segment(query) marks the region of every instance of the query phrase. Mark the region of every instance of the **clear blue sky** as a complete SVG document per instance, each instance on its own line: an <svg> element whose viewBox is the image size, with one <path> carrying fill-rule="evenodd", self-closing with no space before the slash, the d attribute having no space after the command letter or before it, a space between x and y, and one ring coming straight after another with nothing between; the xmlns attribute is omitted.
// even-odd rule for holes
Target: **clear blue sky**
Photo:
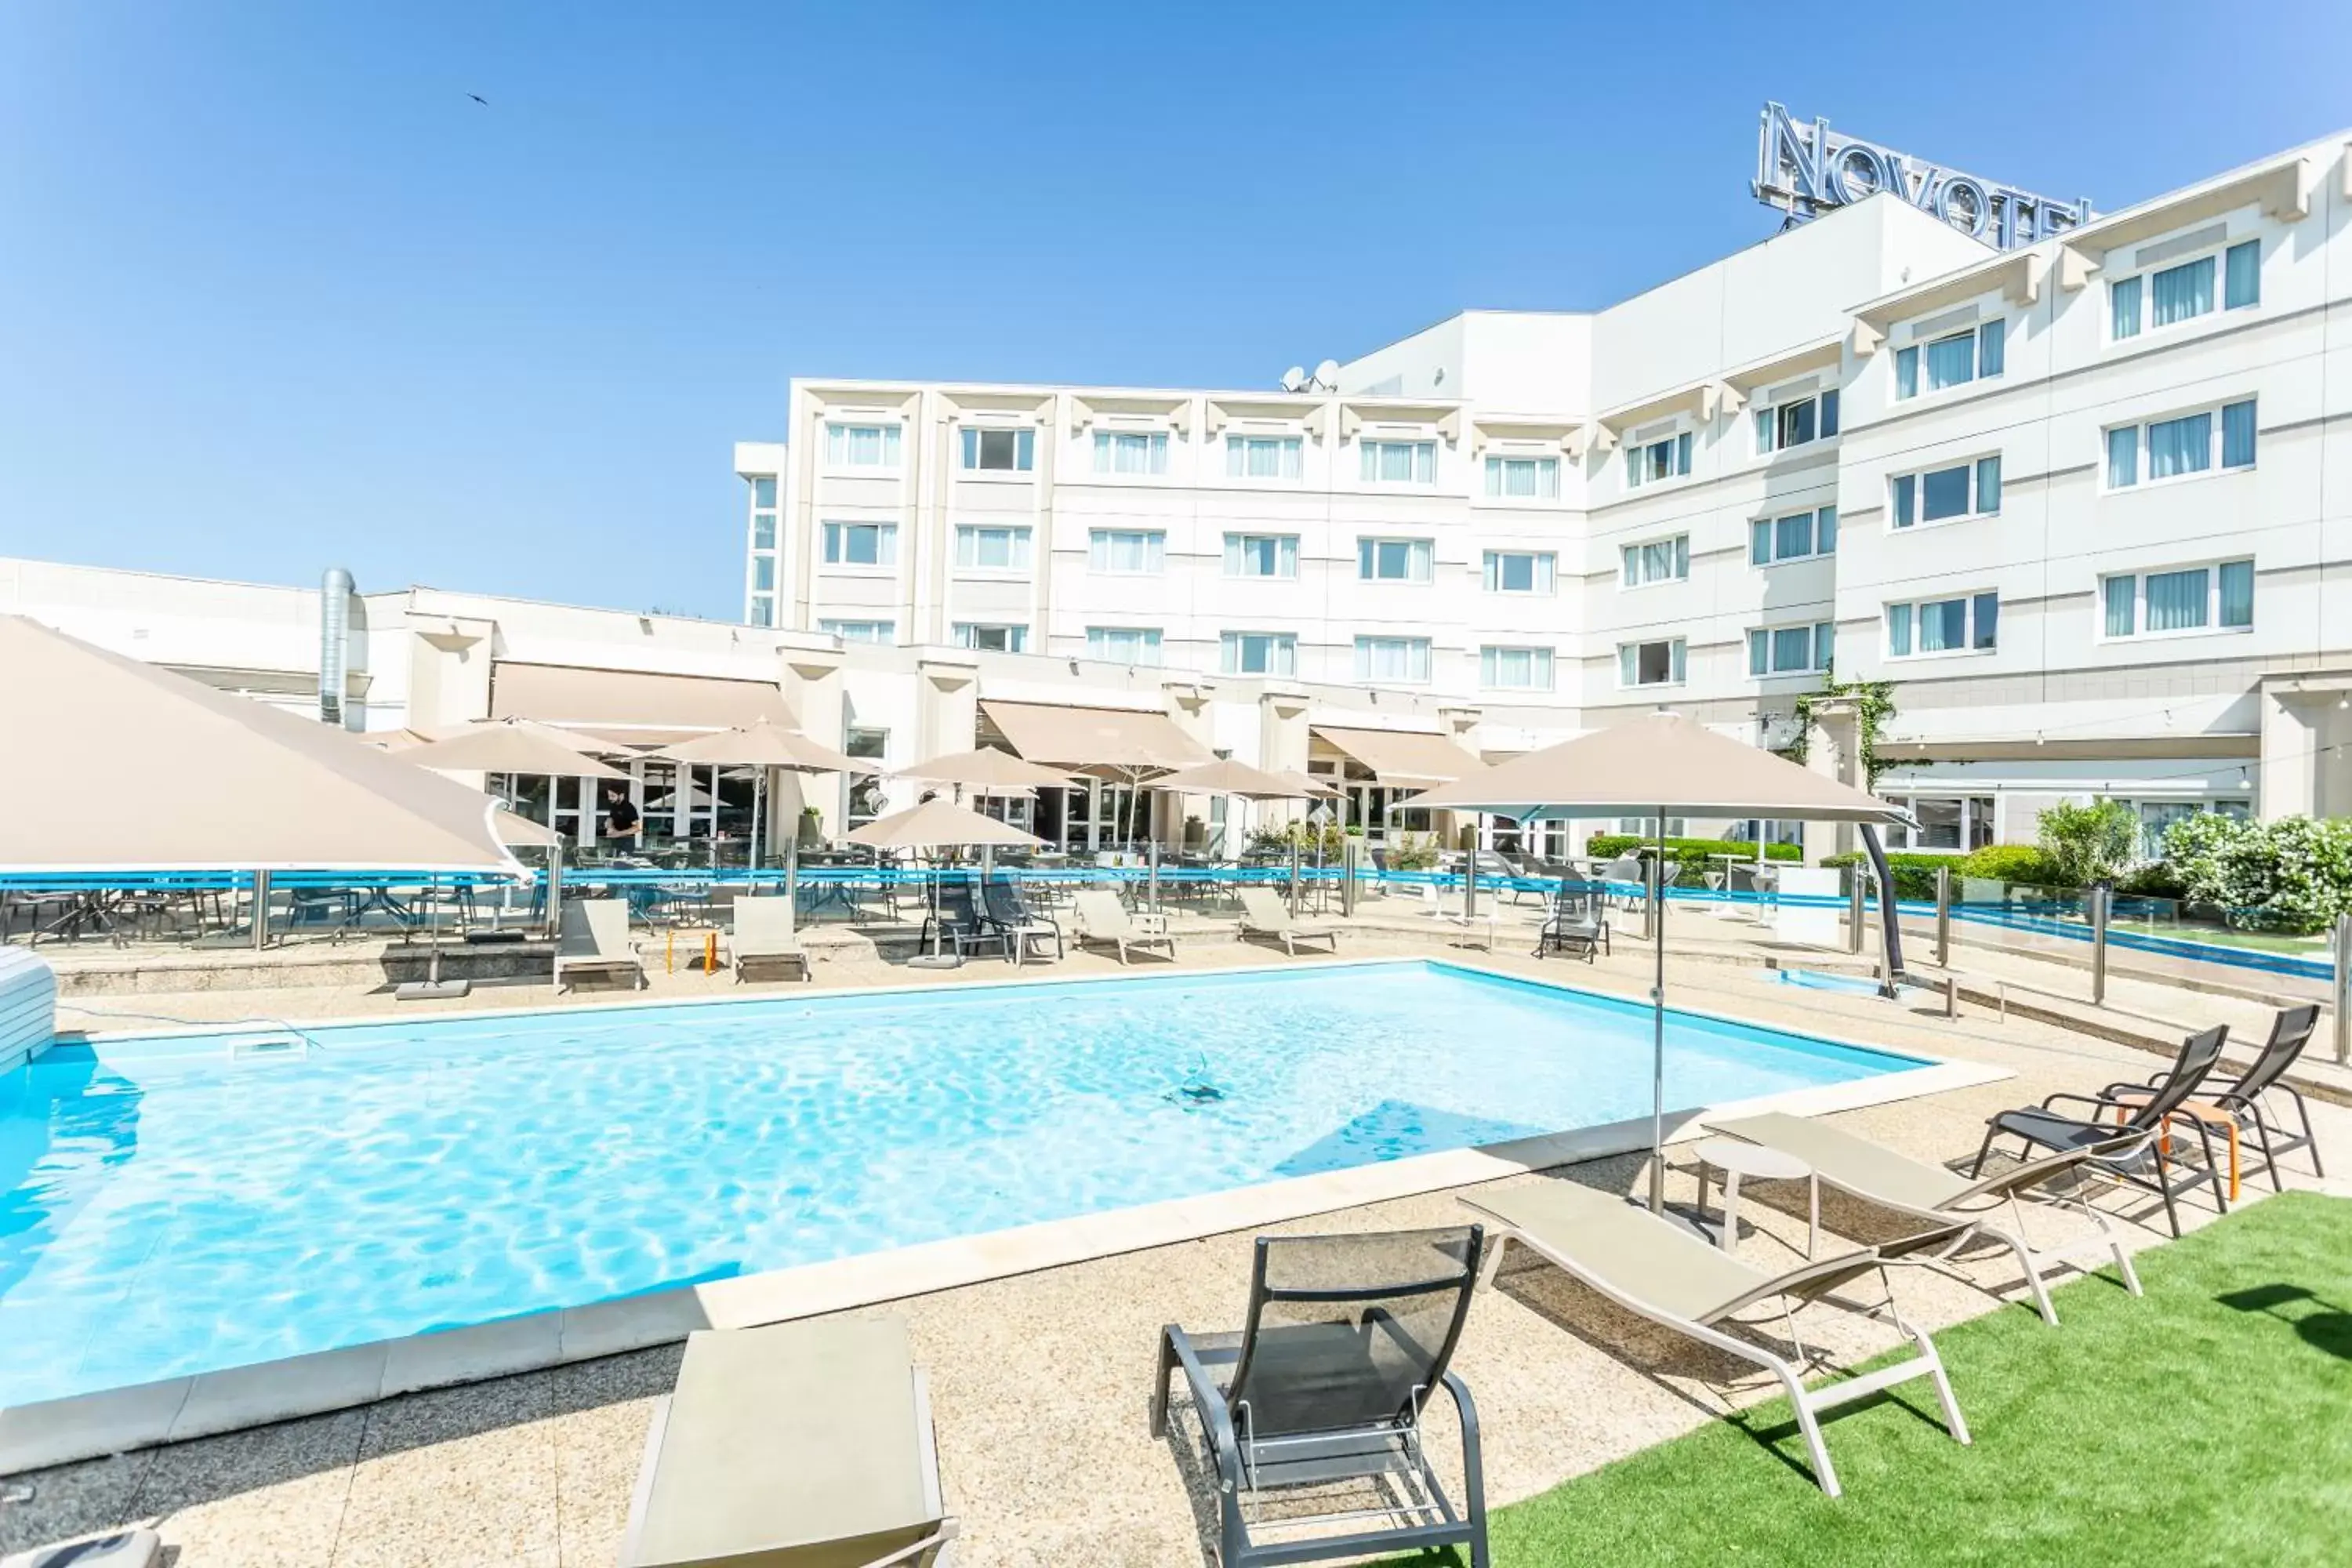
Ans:
<svg viewBox="0 0 2352 1568"><path fill-rule="evenodd" d="M1202 7L693 4L16 0L0 10L0 552L233 578L305 583L340 562L369 590L417 584L731 617L739 599L740 494L730 443L780 436L787 377L803 374L1254 386L1295 363L1349 357L1465 307L1576 309L1605 304L1767 235L1776 221L1748 196L1757 109L1766 97L1926 157L2110 209L2351 122L2352 5L2327 0L2259 5L1862 6Z"/></svg>

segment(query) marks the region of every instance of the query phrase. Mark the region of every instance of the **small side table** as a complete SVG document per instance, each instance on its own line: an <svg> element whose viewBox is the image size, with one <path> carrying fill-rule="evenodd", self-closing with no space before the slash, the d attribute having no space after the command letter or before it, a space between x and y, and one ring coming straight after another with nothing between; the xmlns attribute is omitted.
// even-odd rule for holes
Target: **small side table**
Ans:
<svg viewBox="0 0 2352 1568"><path fill-rule="evenodd" d="M1806 1254L1809 1258L1816 1255L1819 1234L1819 1183L1817 1173L1808 1163L1792 1155L1738 1139L1711 1138L1697 1143L1695 1152L1700 1163L1698 1206L1702 1214L1706 1203L1707 1172L1710 1167L1723 1172L1722 1219L1717 1245L1727 1253L1736 1250L1738 1237L1738 1209L1741 1180L1803 1180L1809 1183L1809 1228Z"/></svg>

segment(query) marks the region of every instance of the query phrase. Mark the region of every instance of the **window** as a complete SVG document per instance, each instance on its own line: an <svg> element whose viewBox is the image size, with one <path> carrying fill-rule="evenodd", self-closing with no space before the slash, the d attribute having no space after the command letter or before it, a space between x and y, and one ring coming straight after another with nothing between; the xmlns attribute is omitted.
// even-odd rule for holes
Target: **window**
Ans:
<svg viewBox="0 0 2352 1568"><path fill-rule="evenodd" d="M1286 633L1228 631L1221 636L1221 671L1225 674L1288 677L1297 675L1296 635Z"/></svg>
<svg viewBox="0 0 2352 1568"><path fill-rule="evenodd" d="M1423 683L1431 679L1431 644L1428 638L1381 637L1360 637L1355 639L1355 679L1360 682L1393 682Z"/></svg>
<svg viewBox="0 0 2352 1568"><path fill-rule="evenodd" d="M757 627L772 627L774 624L774 604L772 598L763 594L751 597L749 624Z"/></svg>
<svg viewBox="0 0 2352 1568"><path fill-rule="evenodd" d="M2111 338L2119 341L2137 336L2142 329L2144 305L2146 324L2158 330L2210 313L2216 310L2218 279L2220 307L2228 310L2254 306L2260 303L2261 244L2254 238L2210 254L2114 281L2109 285Z"/></svg>
<svg viewBox="0 0 2352 1568"><path fill-rule="evenodd" d="M1997 593L1982 593L1972 595L1887 605L1886 616L1888 656L1895 658L1992 650L1997 645L1999 604Z"/></svg>
<svg viewBox="0 0 2352 1568"><path fill-rule="evenodd" d="M1141 475L1161 475L1167 473L1168 440L1167 432L1132 432L1097 430L1093 437L1093 469L1096 474Z"/></svg>
<svg viewBox="0 0 2352 1568"><path fill-rule="evenodd" d="M1485 490L1488 497L1555 500L1559 496L1559 467L1558 458L1490 455L1485 458Z"/></svg>
<svg viewBox="0 0 2352 1568"><path fill-rule="evenodd" d="M853 725L846 728L843 751L845 756L870 763L875 772L846 775L843 781L846 798L845 816L850 826L860 826L884 814L888 808L881 770L887 752L887 729Z"/></svg>
<svg viewBox="0 0 2352 1568"><path fill-rule="evenodd" d="M752 481L754 509L773 510L777 504L777 481L773 476L756 477Z"/></svg>
<svg viewBox="0 0 2352 1568"><path fill-rule="evenodd" d="M1554 650L1549 647L1489 646L1481 647L1481 685L1486 689L1507 690L1551 690L1554 686Z"/></svg>
<svg viewBox="0 0 2352 1568"><path fill-rule="evenodd" d="M1034 431L1029 428L965 426L959 431L961 468L968 471L994 472L1029 472L1034 468Z"/></svg>
<svg viewBox="0 0 2352 1568"><path fill-rule="evenodd" d="M1996 820L1993 797L1888 796L1889 803L1907 809L1918 824L1916 828L1897 825L1885 829L1885 847L1907 851L1970 851L1994 843Z"/></svg>
<svg viewBox="0 0 2352 1568"><path fill-rule="evenodd" d="M1839 391L1834 389L1754 410L1754 425L1759 455L1764 455L1833 437L1839 433Z"/></svg>
<svg viewBox="0 0 2352 1568"><path fill-rule="evenodd" d="M1368 439L1359 441L1361 479L1368 483L1431 485L1434 483L1434 442Z"/></svg>
<svg viewBox="0 0 2352 1568"><path fill-rule="evenodd" d="M958 525L955 531L955 563L959 569L998 571L1027 571L1031 564L1031 528L1024 526Z"/></svg>
<svg viewBox="0 0 2352 1568"><path fill-rule="evenodd" d="M1834 624L1825 621L1791 626L1751 629L1747 633L1749 676L1759 677L1826 671L1830 668L1834 647Z"/></svg>
<svg viewBox="0 0 2352 1568"><path fill-rule="evenodd" d="M2144 478L2150 482L2220 469L2252 467L2256 457L2256 403L2252 399L2163 419L2111 428L2105 432L2105 485L2110 490L2134 487Z"/></svg>
<svg viewBox="0 0 2352 1568"><path fill-rule="evenodd" d="M2210 630L2244 630L2252 627L2253 610L2253 563L2249 560L2156 572L2111 575L2102 580L2103 636L2109 639Z"/></svg>
<svg viewBox="0 0 2352 1568"><path fill-rule="evenodd" d="M1898 350L1895 356L1896 396L1898 400L2000 375L2005 372L2005 320L1994 319L1965 331L1940 336L1922 344L1913 344ZM1920 373L1925 368L1924 389Z"/></svg>
<svg viewBox="0 0 2352 1568"><path fill-rule="evenodd" d="M895 470L900 467L901 426L896 425L828 423L826 426L826 467L835 469L870 469Z"/></svg>
<svg viewBox="0 0 2352 1568"><path fill-rule="evenodd" d="M1292 535L1228 534L1224 535L1224 571L1228 576L1282 578L1297 578L1298 570L1298 536Z"/></svg>
<svg viewBox="0 0 2352 1568"><path fill-rule="evenodd" d="M778 489L776 479L771 475L752 479L752 548L756 550L772 550L776 548L777 521L776 511Z"/></svg>
<svg viewBox="0 0 2352 1568"><path fill-rule="evenodd" d="M1549 595L1556 591L1556 554L1549 552L1489 552L1484 555L1484 584L1486 592Z"/></svg>
<svg viewBox="0 0 2352 1568"><path fill-rule="evenodd" d="M1760 519L1751 521L1751 565L1761 566L1832 553L1836 546L1837 515L1835 507L1823 507L1815 511L1801 512L1776 519Z"/></svg>
<svg viewBox="0 0 2352 1568"><path fill-rule="evenodd" d="M1659 819L1654 817L1622 816L1615 820L1614 833L1621 835L1630 835L1645 838L1654 838L1660 836ZM1667 816L1664 824L1664 837L1673 838L1688 837L1687 818L1681 816Z"/></svg>
<svg viewBox="0 0 2352 1568"><path fill-rule="evenodd" d="M756 591L772 592L775 585L775 558L770 554L754 557L752 586Z"/></svg>
<svg viewBox="0 0 2352 1568"><path fill-rule="evenodd" d="M1689 574L1689 540L1686 533L1667 539L1621 547L1621 584L1625 587L1638 587L1668 581L1686 580Z"/></svg>
<svg viewBox="0 0 2352 1568"><path fill-rule="evenodd" d="M823 526L824 561L829 564L893 567L896 563L896 523L859 523L827 521Z"/></svg>
<svg viewBox="0 0 2352 1568"><path fill-rule="evenodd" d="M1433 543L1426 540L1391 540L1362 538L1359 540L1359 577L1365 581L1427 583L1432 580L1433 564Z"/></svg>
<svg viewBox="0 0 2352 1568"><path fill-rule="evenodd" d="M1228 478L1265 479L1297 480L1301 476L1301 438L1295 436L1277 437L1229 435L1225 438L1226 471Z"/></svg>
<svg viewBox="0 0 2352 1568"><path fill-rule="evenodd" d="M1906 529L1917 522L1932 522L1998 513L2000 500L2000 458L1995 456L1917 474L1897 476L1891 480L1890 513L1894 528Z"/></svg>
<svg viewBox="0 0 2352 1568"><path fill-rule="evenodd" d="M1683 683L1685 673L1685 641L1678 637L1670 641L1656 641L1619 645L1619 684L1628 688Z"/></svg>
<svg viewBox="0 0 2352 1568"><path fill-rule="evenodd" d="M848 643L889 644L895 642L895 622L890 620L851 620L821 618L818 624L821 632L835 636Z"/></svg>
<svg viewBox="0 0 2352 1568"><path fill-rule="evenodd" d="M1165 532L1160 531L1095 530L1089 531L1089 571L1106 574L1159 574L1164 570Z"/></svg>
<svg viewBox="0 0 2352 1568"><path fill-rule="evenodd" d="M1688 475L1691 470L1693 437L1691 433L1685 432L1646 444L1629 447L1626 451L1626 481L1629 488L1638 488L1647 483Z"/></svg>
<svg viewBox="0 0 2352 1568"><path fill-rule="evenodd" d="M1136 665L1159 666L1161 655L1161 631L1155 627L1108 626L1088 626L1086 631L1087 655L1089 658Z"/></svg>
<svg viewBox="0 0 2352 1568"><path fill-rule="evenodd" d="M953 639L956 647L978 650L1019 653L1025 651L1027 626L1017 624L956 623L952 627Z"/></svg>

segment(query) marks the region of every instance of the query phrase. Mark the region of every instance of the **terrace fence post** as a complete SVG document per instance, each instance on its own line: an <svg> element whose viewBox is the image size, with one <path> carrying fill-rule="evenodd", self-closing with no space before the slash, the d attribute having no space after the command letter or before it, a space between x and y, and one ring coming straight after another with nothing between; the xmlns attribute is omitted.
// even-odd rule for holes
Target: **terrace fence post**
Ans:
<svg viewBox="0 0 2352 1568"><path fill-rule="evenodd" d="M1294 837L1290 845L1288 889L1288 912L1294 919L1297 915L1300 905L1301 847Z"/></svg>
<svg viewBox="0 0 2352 1568"><path fill-rule="evenodd" d="M1160 847L1159 840L1154 837L1148 841L1149 881L1148 901L1150 909L1155 911L1160 910Z"/></svg>
<svg viewBox="0 0 2352 1568"><path fill-rule="evenodd" d="M1477 889L1477 871L1476 850L1475 847L1465 856L1464 918L1466 922L1476 919Z"/></svg>
<svg viewBox="0 0 2352 1568"><path fill-rule="evenodd" d="M1355 915L1359 890L1357 884L1360 863L1360 841L1352 836L1342 840L1341 913L1350 919Z"/></svg>
<svg viewBox="0 0 2352 1568"><path fill-rule="evenodd" d="M269 872L266 869L257 869L253 874L252 947L257 951L264 950L268 944L271 888Z"/></svg>
<svg viewBox="0 0 2352 1568"><path fill-rule="evenodd" d="M1951 885L1950 868L1939 866L1936 871L1935 963L1940 968L1949 968Z"/></svg>
<svg viewBox="0 0 2352 1568"><path fill-rule="evenodd" d="M1866 917L1865 870L1864 863L1858 860L1847 868L1849 877L1848 894L1847 949L1850 954L1859 954L1864 949L1864 928Z"/></svg>
<svg viewBox="0 0 2352 1568"><path fill-rule="evenodd" d="M2089 909L2092 943L2091 963L2091 999L2094 1005L2103 1005L2105 992L2111 889L2102 886L2095 886L2089 891Z"/></svg>
<svg viewBox="0 0 2352 1568"><path fill-rule="evenodd" d="M2339 915L2333 933L2331 997L2334 1015L2333 1030L2335 1060L2341 1066L2352 1062L2352 914Z"/></svg>

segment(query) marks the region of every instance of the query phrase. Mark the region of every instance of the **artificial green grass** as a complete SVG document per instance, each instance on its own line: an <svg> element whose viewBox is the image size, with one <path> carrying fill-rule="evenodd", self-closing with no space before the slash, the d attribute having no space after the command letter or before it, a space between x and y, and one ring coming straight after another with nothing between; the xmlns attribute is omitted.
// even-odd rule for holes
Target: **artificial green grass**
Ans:
<svg viewBox="0 0 2352 1568"><path fill-rule="evenodd" d="M2147 1296L2133 1299L2108 1271L2054 1291L2062 1325L2052 1329L2015 1304L1936 1334L1975 1443L1964 1448L1946 1436L1924 1379L1826 1419L1823 1430L1845 1494L1832 1501L1813 1486L1786 1401L1777 1400L1612 1464L1490 1516L1496 1568L1581 1564L2026 1564L2352 1563L2352 1201L2288 1193L2135 1258Z"/></svg>

